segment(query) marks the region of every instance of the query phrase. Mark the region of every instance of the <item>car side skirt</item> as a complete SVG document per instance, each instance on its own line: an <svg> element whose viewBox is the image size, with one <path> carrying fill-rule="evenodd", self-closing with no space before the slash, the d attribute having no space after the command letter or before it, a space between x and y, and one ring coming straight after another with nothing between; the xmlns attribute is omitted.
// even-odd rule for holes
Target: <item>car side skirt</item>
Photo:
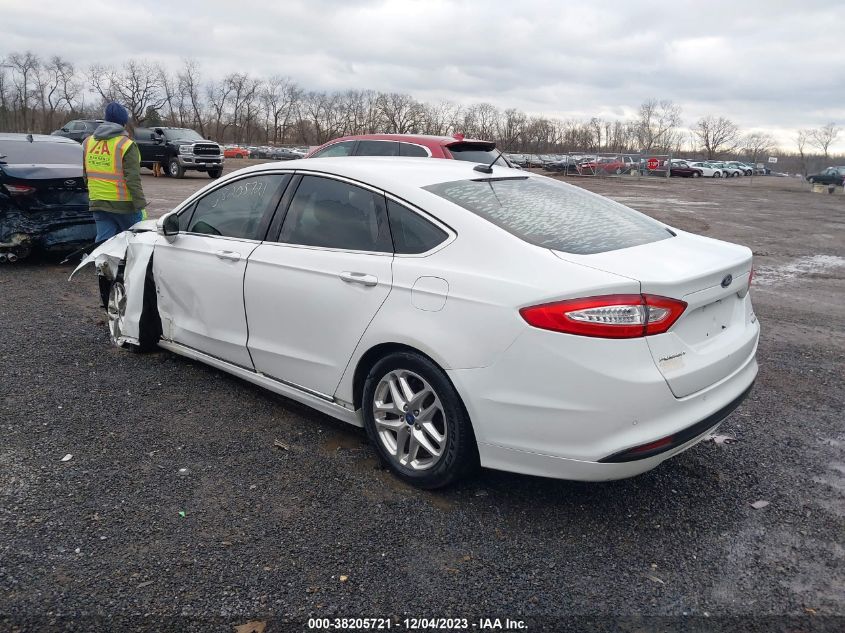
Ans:
<svg viewBox="0 0 845 633"><path fill-rule="evenodd" d="M233 364L190 347L171 341L162 340L158 342L159 347L172 352L201 362L226 372L278 394L306 405L339 420L363 428L363 421L359 411L352 411L335 402L331 397L319 395L304 388L273 378L250 369Z"/></svg>

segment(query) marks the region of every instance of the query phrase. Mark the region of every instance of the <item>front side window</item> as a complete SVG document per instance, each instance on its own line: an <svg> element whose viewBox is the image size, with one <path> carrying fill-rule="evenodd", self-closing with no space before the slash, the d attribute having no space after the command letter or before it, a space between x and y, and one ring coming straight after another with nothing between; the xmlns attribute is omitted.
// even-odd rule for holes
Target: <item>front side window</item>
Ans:
<svg viewBox="0 0 845 633"><path fill-rule="evenodd" d="M402 205L389 199L387 205L395 254L419 254L430 250L447 239L447 233L426 219Z"/></svg>
<svg viewBox="0 0 845 633"><path fill-rule="evenodd" d="M474 213L525 241L538 246L575 254L592 254L626 248L670 238L670 234L663 225L618 203L576 187L551 180L523 177L519 178L464 180L428 185L425 189Z"/></svg>
<svg viewBox="0 0 845 633"><path fill-rule="evenodd" d="M280 238L280 242L300 245L360 251L391 252L392 246L383 197L363 188L331 179L311 176L305 176L302 180L292 200L283 224Z"/></svg>
<svg viewBox="0 0 845 633"><path fill-rule="evenodd" d="M351 155L355 141L346 141L344 142L336 143L316 152L311 158L326 157L334 157L347 156Z"/></svg>
<svg viewBox="0 0 845 633"><path fill-rule="evenodd" d="M262 220L272 211L282 189L291 177L287 175L273 174L245 178L229 183L214 190L199 200L188 224L187 232L243 239L261 239Z"/></svg>
<svg viewBox="0 0 845 633"><path fill-rule="evenodd" d="M399 143L392 141L383 141L363 140L358 143L355 153L356 156L399 156Z"/></svg>

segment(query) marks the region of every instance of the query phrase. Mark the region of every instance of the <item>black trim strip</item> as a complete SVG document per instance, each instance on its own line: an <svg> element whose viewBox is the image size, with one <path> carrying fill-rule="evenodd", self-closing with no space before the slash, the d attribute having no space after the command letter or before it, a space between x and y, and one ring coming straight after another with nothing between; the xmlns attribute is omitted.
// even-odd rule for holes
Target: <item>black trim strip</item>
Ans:
<svg viewBox="0 0 845 633"><path fill-rule="evenodd" d="M753 382L742 394L721 409L695 424L669 436L673 438L670 443L648 451L632 453L637 447L630 448L598 460L599 463L622 463L646 459L671 450L693 439L710 431L726 418L745 400L755 384Z"/></svg>

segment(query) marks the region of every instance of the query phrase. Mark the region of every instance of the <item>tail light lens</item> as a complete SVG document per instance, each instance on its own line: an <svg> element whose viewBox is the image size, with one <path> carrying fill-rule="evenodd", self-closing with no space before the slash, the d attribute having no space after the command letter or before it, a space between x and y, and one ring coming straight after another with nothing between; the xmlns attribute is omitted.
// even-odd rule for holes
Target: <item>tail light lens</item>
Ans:
<svg viewBox="0 0 845 633"><path fill-rule="evenodd" d="M523 308L519 311L524 320L532 326L553 331L577 335L604 338L633 338L663 333L673 325L685 310L687 304L683 301L655 295L634 294L630 295L608 295L569 300Z"/></svg>
<svg viewBox="0 0 845 633"><path fill-rule="evenodd" d="M6 184L5 187L10 194L14 196L21 195L26 195L34 193L37 190L33 187L25 185L16 185Z"/></svg>

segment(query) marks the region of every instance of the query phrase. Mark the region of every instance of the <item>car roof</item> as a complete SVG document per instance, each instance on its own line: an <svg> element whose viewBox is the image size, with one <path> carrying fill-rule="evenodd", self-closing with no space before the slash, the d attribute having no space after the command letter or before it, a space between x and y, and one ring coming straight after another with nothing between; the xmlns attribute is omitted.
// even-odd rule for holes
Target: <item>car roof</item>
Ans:
<svg viewBox="0 0 845 633"><path fill-rule="evenodd" d="M461 180L512 177L523 178L527 177L526 172L495 164L490 175L475 170L476 163L468 161L434 160L427 158L383 157L331 157L290 160L281 165L274 163L267 163L246 168L240 171L255 173L274 171L320 172L350 178L389 191L406 190L410 188L418 189L435 183Z"/></svg>
<svg viewBox="0 0 845 633"><path fill-rule="evenodd" d="M478 143L491 144L493 141L465 138L461 136L415 135L417 134L367 134L363 135L352 135L337 138L327 142L326 144L343 141L356 140L376 140L397 141L420 144L427 146L446 146L459 143Z"/></svg>
<svg viewBox="0 0 845 633"><path fill-rule="evenodd" d="M52 143L64 143L68 144L79 145L78 141L61 136L38 134L33 134L29 135L24 133L0 133L0 141L10 141L29 142L30 135L33 143L51 142Z"/></svg>

